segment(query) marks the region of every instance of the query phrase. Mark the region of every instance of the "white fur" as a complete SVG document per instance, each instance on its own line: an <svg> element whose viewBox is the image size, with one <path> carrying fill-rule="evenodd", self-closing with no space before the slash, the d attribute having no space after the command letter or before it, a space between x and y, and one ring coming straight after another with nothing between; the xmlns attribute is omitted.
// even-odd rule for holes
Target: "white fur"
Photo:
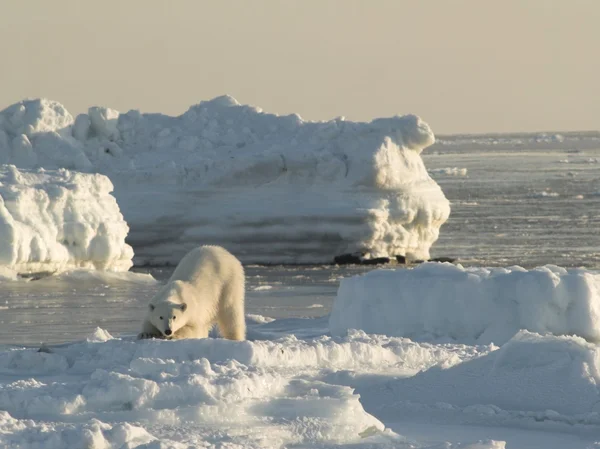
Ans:
<svg viewBox="0 0 600 449"><path fill-rule="evenodd" d="M191 338L207 338L210 330L216 323L222 336L234 340L244 340L246 332L244 310L245 277L242 265L237 258L223 248L216 246L202 246L191 251L181 260L168 282L151 300L138 338L170 338L174 339ZM165 334L169 328L173 334Z"/></svg>

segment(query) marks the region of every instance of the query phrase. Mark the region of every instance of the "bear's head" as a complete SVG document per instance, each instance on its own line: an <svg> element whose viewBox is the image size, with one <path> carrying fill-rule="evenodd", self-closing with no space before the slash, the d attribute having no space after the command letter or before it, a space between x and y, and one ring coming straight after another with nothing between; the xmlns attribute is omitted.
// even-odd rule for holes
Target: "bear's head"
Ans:
<svg viewBox="0 0 600 449"><path fill-rule="evenodd" d="M182 327L187 323L187 304L185 300L185 292L188 286L183 281L176 281L166 285L158 293L149 304L149 319L153 326L157 328L165 338L170 338Z"/></svg>

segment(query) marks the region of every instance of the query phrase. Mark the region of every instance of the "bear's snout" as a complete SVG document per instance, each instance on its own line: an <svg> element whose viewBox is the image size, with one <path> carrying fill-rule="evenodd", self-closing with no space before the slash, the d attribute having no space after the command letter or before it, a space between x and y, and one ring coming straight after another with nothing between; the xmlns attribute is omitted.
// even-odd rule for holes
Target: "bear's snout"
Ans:
<svg viewBox="0 0 600 449"><path fill-rule="evenodd" d="M172 333L171 329L166 329L164 333L166 334L164 335L170 336Z"/></svg>

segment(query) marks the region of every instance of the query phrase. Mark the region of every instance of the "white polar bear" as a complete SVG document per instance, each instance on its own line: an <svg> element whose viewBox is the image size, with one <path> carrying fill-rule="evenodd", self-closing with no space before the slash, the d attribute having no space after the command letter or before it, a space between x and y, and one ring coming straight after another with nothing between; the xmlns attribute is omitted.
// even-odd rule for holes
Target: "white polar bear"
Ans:
<svg viewBox="0 0 600 449"><path fill-rule="evenodd" d="M193 250L183 257L166 285L152 298L138 338L161 338L172 339L195 338L206 338L216 322L222 337L233 340L244 340L246 332L244 309L245 278L243 268L239 260L225 249L217 246L202 246Z"/></svg>

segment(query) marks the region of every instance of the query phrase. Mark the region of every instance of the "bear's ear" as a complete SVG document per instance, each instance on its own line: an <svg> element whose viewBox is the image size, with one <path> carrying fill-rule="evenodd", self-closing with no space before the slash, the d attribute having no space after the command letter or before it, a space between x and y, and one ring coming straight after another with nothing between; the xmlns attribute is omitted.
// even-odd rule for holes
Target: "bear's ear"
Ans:
<svg viewBox="0 0 600 449"><path fill-rule="evenodd" d="M187 305L186 303L182 303L180 307L181 309L181 311L185 311L187 309Z"/></svg>
<svg viewBox="0 0 600 449"><path fill-rule="evenodd" d="M149 307L150 311L154 311L155 307L153 304L149 304Z"/></svg>

